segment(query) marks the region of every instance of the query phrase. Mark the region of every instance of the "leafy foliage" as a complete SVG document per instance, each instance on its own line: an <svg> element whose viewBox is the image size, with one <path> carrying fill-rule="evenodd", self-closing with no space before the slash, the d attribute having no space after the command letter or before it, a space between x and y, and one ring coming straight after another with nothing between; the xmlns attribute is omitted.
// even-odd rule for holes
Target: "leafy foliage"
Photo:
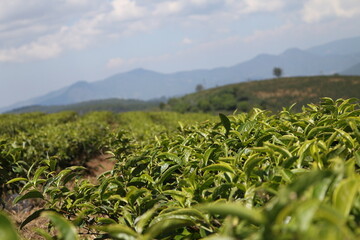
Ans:
<svg viewBox="0 0 360 240"><path fill-rule="evenodd" d="M52 171L75 165L83 165L93 157L105 151L109 150L109 145L116 144L118 135L125 134L134 139L143 141L153 136L154 132L170 131L178 126L178 120L187 123L204 120L213 117L203 114L184 114L161 112L136 112L117 114L106 112L94 112L83 115L79 115L73 112L64 112L52 114L35 113L17 114L4 114L0 115L0 195L7 190L14 190L31 176L45 174L38 171L47 167ZM5 185L6 181L10 184Z"/></svg>
<svg viewBox="0 0 360 240"><path fill-rule="evenodd" d="M91 183L83 178L83 168L74 166L57 171L52 170L50 162L40 162L35 172L31 171L25 179L14 179L9 181L24 183L16 202L31 196L44 198L46 202L43 210L57 228L76 228L103 239L297 239L356 239L360 237L360 190L359 186L360 152L359 135L360 113L358 99L340 99L335 101L329 98L323 98L319 105L310 104L303 107L302 113L293 113L287 108L276 114L255 108L247 113L228 115L221 114L219 120L181 126L174 132L163 131L141 141L139 135L121 131L109 137L108 148L116 161L115 168L98 176L98 183ZM25 222L29 222L42 214L36 211Z"/></svg>

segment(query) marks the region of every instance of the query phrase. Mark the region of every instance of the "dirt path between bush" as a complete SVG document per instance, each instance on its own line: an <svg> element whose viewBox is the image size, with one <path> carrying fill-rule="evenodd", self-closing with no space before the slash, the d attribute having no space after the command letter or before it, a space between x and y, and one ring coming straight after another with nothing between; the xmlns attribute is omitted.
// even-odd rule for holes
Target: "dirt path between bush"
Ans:
<svg viewBox="0 0 360 240"><path fill-rule="evenodd" d="M110 158L113 157L109 154L104 154L96 157L88 161L85 165L88 169L88 174L84 174L84 178L88 179L88 181L94 184L97 184L97 178L103 173L107 171L112 170L116 162ZM43 240L44 238L38 235L34 230L38 228L46 230L48 224L48 220L41 217L34 220L24 227L20 232L21 236L25 239L38 240ZM44 203L35 201L34 205L30 206L30 210L27 206L24 210L20 208L16 210L12 210L8 209L7 212L11 217L14 222L18 226L32 213L42 208L41 205ZM87 236L90 240L92 236Z"/></svg>
<svg viewBox="0 0 360 240"><path fill-rule="evenodd" d="M105 155L100 155L92 159L86 163L86 167L88 168L90 173L89 176L90 178L94 178L95 179L103 173L107 171L112 170L115 164L115 161L111 159L112 155L108 154L103 154Z"/></svg>

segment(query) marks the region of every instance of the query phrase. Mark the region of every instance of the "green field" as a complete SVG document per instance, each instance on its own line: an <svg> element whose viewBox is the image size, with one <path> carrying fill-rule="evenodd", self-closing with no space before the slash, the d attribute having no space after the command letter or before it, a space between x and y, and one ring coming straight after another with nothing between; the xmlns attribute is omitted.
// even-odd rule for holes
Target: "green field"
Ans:
<svg viewBox="0 0 360 240"><path fill-rule="evenodd" d="M360 239L360 143L360 109L358 99L334 100L325 97L320 103L305 105L300 112L286 109L273 113L257 108L251 109L247 112L216 116L198 113L184 114L169 112L133 112L118 114L107 112L94 112L84 115L68 112L52 114L37 113L0 115L0 187L4 209L0 216L0 236L4 239L16 239L34 222L42 218L51 220L36 235L51 239L246 239L250 240L291 239ZM104 154L112 158L114 165L112 169L96 176L96 181L91 181L86 163L92 158ZM15 206L23 207L30 200L38 207L26 214L27 218L17 224L9 222L20 212L9 209ZM6 202L6 196L19 193L12 202Z"/></svg>

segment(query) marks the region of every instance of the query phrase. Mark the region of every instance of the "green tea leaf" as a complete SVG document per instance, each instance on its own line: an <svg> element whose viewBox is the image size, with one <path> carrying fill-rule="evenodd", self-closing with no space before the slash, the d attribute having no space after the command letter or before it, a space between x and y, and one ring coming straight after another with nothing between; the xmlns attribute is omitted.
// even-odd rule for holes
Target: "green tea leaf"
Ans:
<svg viewBox="0 0 360 240"><path fill-rule="evenodd" d="M319 127L315 127L309 131L309 133L307 135L307 139L312 139L317 135L323 132L326 132L331 133L335 130L334 129L327 126L321 126Z"/></svg>
<svg viewBox="0 0 360 240"><path fill-rule="evenodd" d="M20 240L19 236L14 226L10 221L8 217L2 212L0 212L0 239L3 240Z"/></svg>
<svg viewBox="0 0 360 240"><path fill-rule="evenodd" d="M105 218L101 217L97 219L97 222L104 225L116 224L118 223L114 220L110 218Z"/></svg>
<svg viewBox="0 0 360 240"><path fill-rule="evenodd" d="M34 220L38 218L39 216L40 218L41 213L45 211L49 211L49 209L42 209L38 210L34 212L30 215L21 223L20 228L21 229L29 223Z"/></svg>
<svg viewBox="0 0 360 240"><path fill-rule="evenodd" d="M54 239L49 233L44 230L44 229L37 228L36 227L35 232L46 240L54 240Z"/></svg>
<svg viewBox="0 0 360 240"><path fill-rule="evenodd" d="M291 191L296 192L298 196L299 196L310 187L316 184L325 180L333 174L331 171L313 171L311 172L305 173L300 176L301 177L296 178L293 182L288 185L288 189Z"/></svg>
<svg viewBox="0 0 360 240"><path fill-rule="evenodd" d="M246 220L253 224L258 225L263 224L265 220L264 216L259 212L253 209L249 209L238 203L232 203L228 202L230 203L221 203L215 204L201 205L197 206L197 208L203 211L207 212L211 214L218 214L224 216L229 216L227 215L235 216L243 220Z"/></svg>
<svg viewBox="0 0 360 240"><path fill-rule="evenodd" d="M209 165L208 164L209 159L212 153L214 152L215 148L210 148L206 150L203 157L204 165L205 166Z"/></svg>
<svg viewBox="0 0 360 240"><path fill-rule="evenodd" d="M128 201L132 206L140 196L145 193L149 191L148 190L144 188L139 189L135 187L133 187L128 193L126 197Z"/></svg>
<svg viewBox="0 0 360 240"><path fill-rule="evenodd" d="M226 163L216 163L218 164L213 164L205 167L201 169L203 170L201 171L217 171L226 172L235 173L235 172L232 166Z"/></svg>
<svg viewBox="0 0 360 240"><path fill-rule="evenodd" d="M173 161L177 164L182 165L183 163L182 159L180 158L175 154L167 152L163 153L162 153L157 156L160 157L164 156L168 159Z"/></svg>
<svg viewBox="0 0 360 240"><path fill-rule="evenodd" d="M264 145L272 149L273 151L278 152L284 156L282 157L288 158L292 158L292 154L286 149L283 147L278 146L274 144L269 143L265 143Z"/></svg>
<svg viewBox="0 0 360 240"><path fill-rule="evenodd" d="M162 183L160 184L164 183L165 180L175 171L180 168L180 165L175 165L171 167L166 170L159 179L158 182L158 183Z"/></svg>
<svg viewBox="0 0 360 240"><path fill-rule="evenodd" d="M36 190L32 190L23 195L21 195L15 198L13 202L15 204L19 202L24 200L29 199L39 198L44 199L44 197L41 192L40 192Z"/></svg>
<svg viewBox="0 0 360 240"><path fill-rule="evenodd" d="M259 157L259 154L255 154L251 156L246 160L246 161L244 165L244 171L247 176L250 177L252 171L255 166L259 165L260 162L264 160L264 157Z"/></svg>
<svg viewBox="0 0 360 240"><path fill-rule="evenodd" d="M296 213L297 227L298 227L300 231L304 232L308 231L311 224L313 220L315 214L319 207L320 202L317 200L310 200L298 204L296 207Z"/></svg>
<svg viewBox="0 0 360 240"><path fill-rule="evenodd" d="M153 207L140 216L136 218L134 222L136 231L139 233L142 233L147 225L148 225L151 219L154 215L158 207Z"/></svg>
<svg viewBox="0 0 360 240"><path fill-rule="evenodd" d="M180 228L182 228L188 226L194 226L195 224L191 219L189 216L188 219L180 218L167 218L161 221L160 221L153 225L148 229L143 237L143 239L150 240L155 239L160 235L165 234L169 232L174 231Z"/></svg>
<svg viewBox="0 0 360 240"><path fill-rule="evenodd" d="M19 177L21 178L16 178L12 179L5 183L8 184L9 184L20 181L26 181L29 179L25 178L23 178Z"/></svg>
<svg viewBox="0 0 360 240"><path fill-rule="evenodd" d="M60 236L59 236L61 240L75 240L79 239L75 227L70 222L65 219L60 215L54 212L50 211L46 211L41 214L41 216L49 218L50 220L58 231Z"/></svg>
<svg viewBox="0 0 360 240"><path fill-rule="evenodd" d="M94 227L95 229L108 233L111 237L115 239L128 240L134 240L138 239L139 235L132 229L127 226L120 224L115 224L111 225L110 225L98 227Z"/></svg>
<svg viewBox="0 0 360 240"><path fill-rule="evenodd" d="M33 182L36 184L37 181L41 174L47 169L48 169L48 166L43 166L45 167L41 167L37 169L35 173L33 178Z"/></svg>
<svg viewBox="0 0 360 240"><path fill-rule="evenodd" d="M359 183L360 179L357 177L353 177L351 178L345 179L340 182L334 191L333 194L332 198L334 207L346 217L349 213L351 209L356 195L359 191Z"/></svg>
<svg viewBox="0 0 360 240"><path fill-rule="evenodd" d="M219 113L219 115L222 125L225 127L226 131L226 135L228 134L231 128L231 124L230 121L227 116L221 113Z"/></svg>
<svg viewBox="0 0 360 240"><path fill-rule="evenodd" d="M340 129L335 129L339 134L340 132L340 135L346 139L349 144L350 142L351 147L354 147L355 146L355 142L353 138L346 132Z"/></svg>

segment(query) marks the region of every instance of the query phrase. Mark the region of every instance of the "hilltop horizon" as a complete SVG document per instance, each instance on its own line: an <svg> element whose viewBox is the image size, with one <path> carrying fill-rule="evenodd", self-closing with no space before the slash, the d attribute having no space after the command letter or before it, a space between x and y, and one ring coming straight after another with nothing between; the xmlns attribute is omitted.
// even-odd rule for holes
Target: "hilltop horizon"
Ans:
<svg viewBox="0 0 360 240"><path fill-rule="evenodd" d="M173 73L162 73L143 68L136 68L126 72L118 73L109 77L96 81L90 82L82 80L70 85L43 95L0 108L0 112L8 111L17 108L32 105L64 105L77 103L91 100L112 98L148 100L165 97L181 96L193 92L196 86L200 84L205 88L209 88L233 83L271 78L273 75L272 71L274 67L280 67L283 71L283 76L302 76L325 75L340 73L349 75L360 74L359 64L360 62L360 37L354 37L330 42L303 50L299 48L292 48L284 50L281 54L277 55L265 54L260 54L246 61L227 67L219 67L211 69L199 69L184 71L177 71Z"/></svg>

